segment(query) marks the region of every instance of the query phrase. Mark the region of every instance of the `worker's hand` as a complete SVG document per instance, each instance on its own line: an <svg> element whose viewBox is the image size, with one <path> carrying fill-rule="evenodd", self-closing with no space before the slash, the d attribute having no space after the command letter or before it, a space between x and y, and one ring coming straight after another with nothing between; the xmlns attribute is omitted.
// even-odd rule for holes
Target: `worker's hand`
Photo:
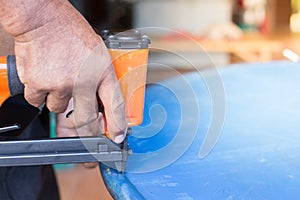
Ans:
<svg viewBox="0 0 300 200"><path fill-rule="evenodd" d="M70 115L73 111L74 107L73 103L73 99L71 99L67 108L65 112L63 113L57 114L56 121L56 133L57 137L74 137L78 136L78 133L87 135L89 134L89 130L84 130L85 127L81 127L83 128L82 130L78 130L75 125L74 122L74 115ZM98 119L97 119L95 124L98 125L102 133L104 133L105 129L105 121L103 117L102 113L99 112L99 114ZM89 162L85 163L82 163L83 166L88 169L92 169L98 166L100 164L97 162Z"/></svg>
<svg viewBox="0 0 300 200"><path fill-rule="evenodd" d="M73 115L74 109L74 104L73 99L71 99L65 112L56 115L56 131L57 137L75 137L79 135L83 135L85 136L90 135L90 131L88 126L78 127L76 126L76 122L75 115ZM102 113L100 111L97 116L97 118L93 124L95 126L94 129L99 130L100 130L100 133L105 133L105 120Z"/></svg>
<svg viewBox="0 0 300 200"><path fill-rule="evenodd" d="M72 96L75 104L74 105L72 116L72 122L79 135L86 135L97 134L101 132L99 124L99 116L97 104L98 98L102 101L105 112L108 130L112 140L118 143L122 142L125 137L127 123L125 115L124 101L122 95L113 67L110 56L102 40L92 29L84 19L71 5L67 0L42 0L38 1L34 0L0 0L0 21L2 25L15 39L15 50L18 74L25 87L25 97L29 103L37 107L45 103L49 110L57 113L61 113L65 111Z"/></svg>

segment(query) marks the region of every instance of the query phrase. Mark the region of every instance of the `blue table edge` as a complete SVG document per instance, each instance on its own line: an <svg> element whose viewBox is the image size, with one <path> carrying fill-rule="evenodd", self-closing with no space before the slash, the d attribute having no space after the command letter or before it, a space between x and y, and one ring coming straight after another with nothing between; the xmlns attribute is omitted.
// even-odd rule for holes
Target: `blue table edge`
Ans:
<svg viewBox="0 0 300 200"><path fill-rule="evenodd" d="M126 172L118 172L118 171L114 169L109 167L102 163L100 163L99 166L101 175L104 183L108 191L114 200L141 200L145 199L143 196L130 181L126 176Z"/></svg>

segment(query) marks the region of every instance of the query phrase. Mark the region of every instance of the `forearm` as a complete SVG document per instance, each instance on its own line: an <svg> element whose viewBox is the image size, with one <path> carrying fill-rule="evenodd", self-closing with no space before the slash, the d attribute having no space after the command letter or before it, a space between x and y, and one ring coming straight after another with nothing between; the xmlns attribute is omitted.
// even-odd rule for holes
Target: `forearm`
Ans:
<svg viewBox="0 0 300 200"><path fill-rule="evenodd" d="M50 24L45 28L50 29L52 25L53 30L57 26L69 26L73 23L81 24L84 19L74 8L67 0L0 0L0 22L5 30L14 37L16 37L40 28L44 28L45 25ZM84 29L88 29L86 26ZM35 34L33 37L37 37Z"/></svg>
<svg viewBox="0 0 300 200"><path fill-rule="evenodd" d="M42 26L46 23L52 20L56 17L55 9L59 7L65 0L0 0L1 9L0 10L0 22L6 31L10 34L15 37L22 34L38 28Z"/></svg>
<svg viewBox="0 0 300 200"><path fill-rule="evenodd" d="M44 37L45 34L51 35L52 34L58 34L58 32L72 31L80 37L84 35L91 35L95 34L93 30L79 12L70 4L68 0L0 0L0 22L5 30L17 40L15 41L24 42L41 37ZM96 41L92 40L85 44L94 49L94 44L99 42L99 40Z"/></svg>

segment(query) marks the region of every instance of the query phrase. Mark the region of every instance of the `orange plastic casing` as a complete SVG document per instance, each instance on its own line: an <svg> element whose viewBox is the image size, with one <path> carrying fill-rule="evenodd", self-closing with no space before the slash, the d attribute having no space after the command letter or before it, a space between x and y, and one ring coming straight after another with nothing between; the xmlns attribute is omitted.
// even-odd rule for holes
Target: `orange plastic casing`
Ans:
<svg viewBox="0 0 300 200"><path fill-rule="evenodd" d="M136 126L142 123L143 119L144 103L145 91L147 68L148 56L149 49L109 49L113 62L115 69L116 75L119 81L122 92L124 97L126 109L126 114L129 127L130 126Z"/></svg>
<svg viewBox="0 0 300 200"><path fill-rule="evenodd" d="M7 64L6 57L4 56L0 56L0 107L6 99L9 98L10 94L8 82L7 69Z"/></svg>

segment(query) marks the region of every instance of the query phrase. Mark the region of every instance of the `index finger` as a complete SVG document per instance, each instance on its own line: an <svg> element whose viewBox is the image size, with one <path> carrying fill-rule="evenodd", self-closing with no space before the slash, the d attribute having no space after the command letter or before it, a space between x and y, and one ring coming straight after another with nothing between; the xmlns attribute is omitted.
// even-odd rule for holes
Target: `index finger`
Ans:
<svg viewBox="0 0 300 200"><path fill-rule="evenodd" d="M120 143L125 139L126 135L127 123L125 109L125 104L123 96L117 78L116 78L114 70L111 70L109 74L107 75L106 75L105 79L98 89L98 93L104 107L104 111L106 119L108 131L109 135L114 142L119 143Z"/></svg>
<svg viewBox="0 0 300 200"><path fill-rule="evenodd" d="M87 130L94 135L99 134L101 130L99 125L97 124L98 110L97 100L96 96L99 83L99 79L102 75L101 69L98 64L101 64L101 59L99 54L96 51L91 53L81 67L75 80L73 91L73 96L74 110L73 115L75 126L77 130L79 136L82 135L86 135Z"/></svg>
<svg viewBox="0 0 300 200"><path fill-rule="evenodd" d="M90 55L81 68L75 83L73 92L74 102L74 114L76 126L86 127L95 134L101 130L97 122L98 106L95 98L99 97L103 104L109 134L112 140L117 143L120 143L124 140L127 126L125 114L125 109L123 97L114 70L110 56L105 46L100 45Z"/></svg>

